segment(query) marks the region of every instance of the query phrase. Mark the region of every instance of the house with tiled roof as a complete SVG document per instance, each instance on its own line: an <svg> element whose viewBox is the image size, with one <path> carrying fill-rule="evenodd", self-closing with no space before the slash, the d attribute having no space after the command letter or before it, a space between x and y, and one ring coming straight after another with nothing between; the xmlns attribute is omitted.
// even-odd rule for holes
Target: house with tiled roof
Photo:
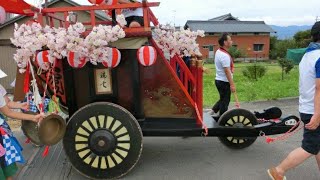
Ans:
<svg viewBox="0 0 320 180"><path fill-rule="evenodd" d="M193 31L200 30L204 30L206 35L206 36L202 38L198 38L198 42L200 46L200 50L205 58L214 58L214 53L219 47L218 40L222 33L226 32L230 34L234 43L234 46L243 52L244 56L243 58L252 59L269 59L270 41L270 35L273 33L277 33L263 21L242 21L231 14L224 15L207 20L188 20L185 25L185 28L189 28Z"/></svg>

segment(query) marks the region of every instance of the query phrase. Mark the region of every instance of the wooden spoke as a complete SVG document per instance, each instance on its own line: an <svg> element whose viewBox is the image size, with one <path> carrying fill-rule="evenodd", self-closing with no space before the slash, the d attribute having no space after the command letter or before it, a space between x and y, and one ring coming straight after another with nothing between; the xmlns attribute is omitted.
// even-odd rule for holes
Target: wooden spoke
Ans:
<svg viewBox="0 0 320 180"><path fill-rule="evenodd" d="M78 154L83 151L90 150L89 147L84 147L84 148L76 150L76 151Z"/></svg>
<svg viewBox="0 0 320 180"><path fill-rule="evenodd" d="M117 155L114 153L111 155L111 157L114 161L116 165L118 165L124 160L122 159Z"/></svg>
<svg viewBox="0 0 320 180"><path fill-rule="evenodd" d="M107 160L106 162L106 157L101 157L101 165L99 166L101 170L102 169L107 169L108 167Z"/></svg>
<svg viewBox="0 0 320 180"><path fill-rule="evenodd" d="M232 120L235 125L236 123L236 122L233 116L231 119Z"/></svg>
<svg viewBox="0 0 320 180"><path fill-rule="evenodd" d="M124 143L127 144L127 146L122 146L124 144L123 143L118 143L117 149L118 149L129 152L130 146L130 144L128 143ZM120 144L121 144L122 144L121 146Z"/></svg>
<svg viewBox="0 0 320 180"><path fill-rule="evenodd" d="M127 150L125 150L125 151L117 148L115 151L115 153L122 157L123 157L123 160L126 156L127 157L129 151Z"/></svg>
<svg viewBox="0 0 320 180"><path fill-rule="evenodd" d="M227 121L226 125L231 126L233 126L233 124L231 124L228 122Z"/></svg>
<svg viewBox="0 0 320 180"><path fill-rule="evenodd" d="M102 116L101 115L97 117L96 116L98 128L103 128L104 120L104 116ZM101 117L101 120L100 118Z"/></svg>
<svg viewBox="0 0 320 180"><path fill-rule="evenodd" d="M123 127L114 133L116 134L114 135L119 136L123 134L128 133L128 132L127 128L123 126Z"/></svg>
<svg viewBox="0 0 320 180"><path fill-rule="evenodd" d="M233 126L235 124L233 120L231 119L226 122L226 123L230 125L231 126Z"/></svg>
<svg viewBox="0 0 320 180"><path fill-rule="evenodd" d="M89 163L90 166L97 168L98 158L98 156L97 156L93 154L92 153L91 161ZM94 164L95 161L96 164Z"/></svg>
<svg viewBox="0 0 320 180"><path fill-rule="evenodd" d="M109 168L112 168L116 166L117 165L113 157L112 156L108 156L107 158L108 160Z"/></svg>
<svg viewBox="0 0 320 180"><path fill-rule="evenodd" d="M110 116L108 116L107 119L106 128L109 129L110 129L110 126L111 124L114 120L114 118Z"/></svg>
<svg viewBox="0 0 320 180"><path fill-rule="evenodd" d="M90 126L93 130L93 131L97 129L97 127L96 129L97 124L94 125L92 121L94 121L93 118L90 118L90 120L88 122Z"/></svg>
<svg viewBox="0 0 320 180"><path fill-rule="evenodd" d="M119 129L117 128L121 128L121 124L122 125L120 121L118 120L116 120L111 130L111 131L115 132Z"/></svg>
<svg viewBox="0 0 320 180"><path fill-rule="evenodd" d="M80 151L79 155L82 160L83 160L90 156L92 152L89 150L85 150L81 152ZM82 157L82 155L83 155L83 156Z"/></svg>
<svg viewBox="0 0 320 180"><path fill-rule="evenodd" d="M247 126L252 123L250 121L246 123L245 122L244 126Z"/></svg>
<svg viewBox="0 0 320 180"><path fill-rule="evenodd" d="M121 155L118 151L114 151L114 155L115 153L120 159L121 157L121 161L123 161L124 158L125 160L126 155L122 154ZM121 163L120 161L119 163Z"/></svg>
<svg viewBox="0 0 320 180"><path fill-rule="evenodd" d="M118 136L115 137L118 139L119 139L124 136L129 135L129 133L127 131L126 133L118 135Z"/></svg>
<svg viewBox="0 0 320 180"><path fill-rule="evenodd" d="M82 125L79 129L81 128L90 135L92 132L92 130L90 130L86 127Z"/></svg>
<svg viewBox="0 0 320 180"><path fill-rule="evenodd" d="M118 144L125 144L129 143L130 145L130 140L118 140L118 142L117 140Z"/></svg>
<svg viewBox="0 0 320 180"><path fill-rule="evenodd" d="M80 135L80 134L83 135L88 136L86 137L90 136L90 132L91 133L88 129L80 127L79 127L77 131L77 134Z"/></svg>
<svg viewBox="0 0 320 180"><path fill-rule="evenodd" d="M130 141L130 137L129 134L127 134L118 138L116 139L121 142L122 141Z"/></svg>
<svg viewBox="0 0 320 180"><path fill-rule="evenodd" d="M109 130L111 130L113 132L111 129L113 129L114 123L115 125L116 120L113 120L110 125Z"/></svg>
<svg viewBox="0 0 320 180"><path fill-rule="evenodd" d="M99 156L98 159L98 168L101 169L102 157Z"/></svg>
<svg viewBox="0 0 320 180"><path fill-rule="evenodd" d="M89 134L92 134L90 133L94 131L94 130L91 125L90 125L88 120L85 120L82 124L81 128L82 126L83 128L88 130L89 132Z"/></svg>
<svg viewBox="0 0 320 180"><path fill-rule="evenodd" d="M88 139L89 137L89 135L85 135L77 133L76 136L78 136Z"/></svg>
<svg viewBox="0 0 320 180"><path fill-rule="evenodd" d="M88 142L88 137L84 137L77 135L75 137L75 142Z"/></svg>
<svg viewBox="0 0 320 180"><path fill-rule="evenodd" d="M122 126L118 126L115 130L114 128L113 132L116 136L120 133L117 132L125 127L121 125Z"/></svg>
<svg viewBox="0 0 320 180"><path fill-rule="evenodd" d="M88 141L76 141L75 144L88 144Z"/></svg>

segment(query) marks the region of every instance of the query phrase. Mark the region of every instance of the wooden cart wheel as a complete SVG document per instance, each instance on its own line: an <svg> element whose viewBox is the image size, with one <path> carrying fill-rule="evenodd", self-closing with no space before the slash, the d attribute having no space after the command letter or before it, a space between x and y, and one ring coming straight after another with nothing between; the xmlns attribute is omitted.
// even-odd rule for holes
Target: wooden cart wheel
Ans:
<svg viewBox="0 0 320 180"><path fill-rule="evenodd" d="M221 116L218 122L220 126L239 127L253 126L257 124L257 120L253 113L247 110L237 108L239 109L235 109L228 111ZM257 137L219 137L219 140L225 145L230 148L235 149L243 149L248 147L251 145L256 141Z"/></svg>
<svg viewBox="0 0 320 180"><path fill-rule="evenodd" d="M64 136L63 144L66 154L74 168L83 175L92 179L111 179L118 178L126 174L135 166L139 159L142 151L142 131L137 121L132 114L122 107L111 103L103 102L90 104L78 110L70 119L67 125L66 135Z"/></svg>

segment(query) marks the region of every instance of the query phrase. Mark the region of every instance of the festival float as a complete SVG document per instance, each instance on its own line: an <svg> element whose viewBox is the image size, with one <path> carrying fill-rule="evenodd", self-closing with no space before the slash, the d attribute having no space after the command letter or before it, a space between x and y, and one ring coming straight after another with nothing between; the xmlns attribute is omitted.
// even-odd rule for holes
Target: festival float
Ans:
<svg viewBox="0 0 320 180"><path fill-rule="evenodd" d="M124 176L138 163L143 147L143 137L149 136L188 137L196 136L211 137L218 137L223 144L234 149L242 149L252 145L259 136L264 136L268 142L287 138L299 129L300 120L295 116L282 117L282 111L275 107L259 112L253 112L239 107L228 111L217 119L203 112L203 61L196 40L198 36L205 36L203 31L194 32L187 29L176 30L172 27L160 24L150 8L159 6L160 2L149 2L145 0L141 3L119 4L115 1L90 1L92 5L85 6L48 8L44 6L35 7L21 0L0 2L1 21L6 12L33 17L32 21L15 26L14 35L11 40L18 49L13 58L17 64L18 70L15 93L16 100L26 99L34 103L36 112L45 112L45 97L49 97L54 105L40 125L24 124L22 128L32 143L46 146L46 155L51 146L62 140L64 151L73 167L84 176L94 179L112 179ZM135 28L128 28L121 10L128 8L142 8L144 26ZM82 11L90 12L90 21L79 22L76 14ZM103 11L109 18L105 21L98 21L95 16L96 11ZM62 111L70 116L66 119L60 118L58 111ZM267 137L276 134L283 134L276 138ZM191 59L189 63L183 60L187 58Z"/></svg>

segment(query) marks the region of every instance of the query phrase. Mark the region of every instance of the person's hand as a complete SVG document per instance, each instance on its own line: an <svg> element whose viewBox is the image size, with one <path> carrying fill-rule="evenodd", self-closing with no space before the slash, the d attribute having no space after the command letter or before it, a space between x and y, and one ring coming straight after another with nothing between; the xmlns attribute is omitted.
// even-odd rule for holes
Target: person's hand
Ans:
<svg viewBox="0 0 320 180"><path fill-rule="evenodd" d="M313 130L315 130L319 127L320 123L320 115L313 115L309 123L305 125L306 129Z"/></svg>
<svg viewBox="0 0 320 180"><path fill-rule="evenodd" d="M40 113L40 114L35 115L33 119L33 121L39 123L44 119L45 115L44 113Z"/></svg>
<svg viewBox="0 0 320 180"><path fill-rule="evenodd" d="M236 92L236 89L235 85L230 85L231 92L234 93Z"/></svg>
<svg viewBox="0 0 320 180"><path fill-rule="evenodd" d="M26 102L22 103L20 103L19 107L20 105L20 109L24 110L28 110L29 108L29 104Z"/></svg>

